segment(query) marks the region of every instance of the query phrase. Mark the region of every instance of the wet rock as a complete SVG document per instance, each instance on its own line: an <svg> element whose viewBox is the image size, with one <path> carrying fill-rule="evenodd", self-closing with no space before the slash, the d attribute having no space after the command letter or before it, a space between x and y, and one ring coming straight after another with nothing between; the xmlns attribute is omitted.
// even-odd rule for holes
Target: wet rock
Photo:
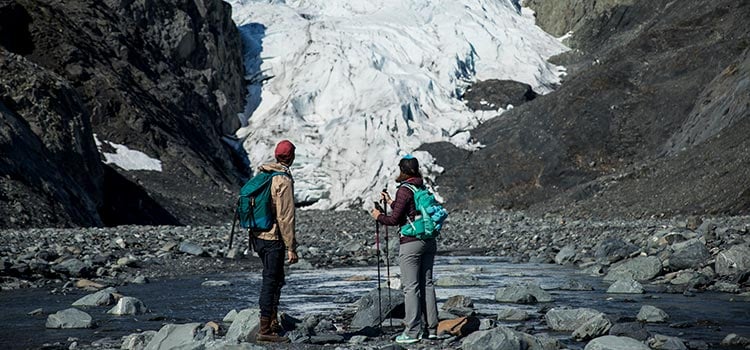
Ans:
<svg viewBox="0 0 750 350"><path fill-rule="evenodd" d="M133 278L128 280L129 283L134 284L145 284L149 282L148 278L144 277L146 276L138 275L140 276L136 276Z"/></svg>
<svg viewBox="0 0 750 350"><path fill-rule="evenodd" d="M650 350L648 346L638 340L626 337L622 337L609 335L593 339L585 346L584 350Z"/></svg>
<svg viewBox="0 0 750 350"><path fill-rule="evenodd" d="M560 250L555 256L554 260L556 264L563 265L567 264L572 263L576 256L576 250L575 245L567 245Z"/></svg>
<svg viewBox="0 0 750 350"><path fill-rule="evenodd" d="M638 282L632 279L626 279L622 280L619 280L615 282L608 288L606 292L612 294L640 294L644 293L644 289L642 285Z"/></svg>
<svg viewBox="0 0 750 350"><path fill-rule="evenodd" d="M744 273L750 271L750 248L746 245L736 245L719 253L716 257L715 267L717 275L727 276Z"/></svg>
<svg viewBox="0 0 750 350"><path fill-rule="evenodd" d="M657 276L662 271L662 264L658 257L652 256L641 256L617 264L612 267L604 278L605 281L614 281L629 278L640 281L649 280Z"/></svg>
<svg viewBox="0 0 750 350"><path fill-rule="evenodd" d="M608 334L615 336L623 336L639 340L644 341L651 337L651 333L646 329L643 323L639 322L627 322L623 323L618 323L613 325L610 329Z"/></svg>
<svg viewBox="0 0 750 350"><path fill-rule="evenodd" d="M633 253L639 250L638 246L618 238L608 238L597 244L594 249L594 257L599 261L604 261L612 263L625 259Z"/></svg>
<svg viewBox="0 0 750 350"><path fill-rule="evenodd" d="M460 295L449 297L442 306L441 309L449 312L455 315L463 316L467 316L473 313L473 306L474 304L472 299L466 296Z"/></svg>
<svg viewBox="0 0 750 350"><path fill-rule="evenodd" d="M157 331L146 331L141 333L135 333L122 337L122 343L120 349L127 350L144 350L148 344L154 337L157 333Z"/></svg>
<svg viewBox="0 0 750 350"><path fill-rule="evenodd" d="M108 314L117 315L137 315L142 314L148 312L148 310L144 304L138 299L133 297L122 297L115 306L108 311Z"/></svg>
<svg viewBox="0 0 750 350"><path fill-rule="evenodd" d="M350 329L355 330L361 329L365 327L376 327L380 320L385 320L391 312L393 312L396 308L403 307L404 299L403 293L399 290L390 290L390 304L389 300L387 288L382 288L380 295L382 309L378 311L378 289L371 290L368 294L361 298L357 303L357 309L350 325Z"/></svg>
<svg viewBox="0 0 750 350"><path fill-rule="evenodd" d="M739 293L741 290L740 286L737 284L719 281L720 282L717 282L709 288L709 290L722 292L729 293Z"/></svg>
<svg viewBox="0 0 750 350"><path fill-rule="evenodd" d="M43 309L41 308L37 308L27 313L27 315L32 316L37 316L43 314Z"/></svg>
<svg viewBox="0 0 750 350"><path fill-rule="evenodd" d="M672 253L669 257L669 266L674 270L679 270L691 268L700 268L710 256L704 242L700 239L691 239L684 242L676 243L671 246Z"/></svg>
<svg viewBox="0 0 750 350"><path fill-rule="evenodd" d="M157 350L182 348L187 349L193 349L199 347L194 338L201 326L201 323L190 323L186 324L169 324L165 325L154 335L145 348L145 350Z"/></svg>
<svg viewBox="0 0 750 350"><path fill-rule="evenodd" d="M574 309L558 308L552 308L544 316L545 320L550 328L557 331L573 331L582 326L589 320L598 316L603 315L602 313L596 310L588 308L578 308Z"/></svg>
<svg viewBox="0 0 750 350"><path fill-rule="evenodd" d="M544 339L510 329L506 327L501 326L485 331L477 331L470 334L463 339L461 343L461 349L466 350L517 350L521 349L538 350L549 349L550 339ZM558 347L551 347L556 349Z"/></svg>
<svg viewBox="0 0 750 350"><path fill-rule="evenodd" d="M579 327L574 330L572 334L573 338L577 340L587 340L595 338L604 335L608 334L608 332L611 328L612 324L610 320L606 318L604 314L599 314L584 323Z"/></svg>
<svg viewBox="0 0 750 350"><path fill-rule="evenodd" d="M496 289L495 300L501 302L524 304L532 304L538 302L550 302L553 300L551 295L536 284L517 284Z"/></svg>
<svg viewBox="0 0 750 350"><path fill-rule="evenodd" d="M511 308L506 308L498 311L497 319L505 321L524 321L530 318L528 314L525 310Z"/></svg>
<svg viewBox="0 0 750 350"><path fill-rule="evenodd" d="M72 306L90 307L101 306L106 306L114 304L115 300L115 296L113 294L118 292L114 287L110 287L91 294L87 295L73 302Z"/></svg>
<svg viewBox="0 0 750 350"><path fill-rule="evenodd" d="M230 286L233 284L229 281L222 280L220 281L205 281L200 285L203 287L223 287Z"/></svg>
<svg viewBox="0 0 750 350"><path fill-rule="evenodd" d="M649 305L645 305L641 307L641 309L636 317L638 321L650 323L657 323L666 322L669 318L668 314L662 310L656 307Z"/></svg>
<svg viewBox="0 0 750 350"><path fill-rule="evenodd" d="M188 241L182 241L179 246L178 250L183 253L189 254L191 255L200 256L204 255L204 251L203 247Z"/></svg>
<svg viewBox="0 0 750 350"><path fill-rule="evenodd" d="M579 281L580 280L570 279L565 282L561 285L559 287L560 290L577 291L590 291L594 290L593 286L587 283Z"/></svg>
<svg viewBox="0 0 750 350"><path fill-rule="evenodd" d="M228 323L229 323L233 322L238 313L236 309L232 309L226 314L222 321Z"/></svg>
<svg viewBox="0 0 750 350"><path fill-rule="evenodd" d="M289 266L290 269L295 270L304 270L302 271L310 270L314 270L315 268L309 260L303 259L299 259L299 261L298 262L294 264Z"/></svg>
<svg viewBox="0 0 750 350"><path fill-rule="evenodd" d="M655 334L652 338L649 339L647 343L651 349L658 350L687 350L687 348L682 340L678 338L659 334Z"/></svg>
<svg viewBox="0 0 750 350"><path fill-rule="evenodd" d="M438 278L434 285L444 287L472 286L480 286L485 284L475 276L467 275L462 275L460 276L449 276Z"/></svg>
<svg viewBox="0 0 750 350"><path fill-rule="evenodd" d="M730 333L732 334L729 334L722 340L721 345L724 346L742 346L746 347L750 346L750 338L740 336L734 333Z"/></svg>
<svg viewBox="0 0 750 350"><path fill-rule="evenodd" d="M84 312L74 308L69 308L55 313L48 316L45 327L48 328L61 328L65 329L78 328L93 328L93 321L91 316Z"/></svg>
<svg viewBox="0 0 750 350"><path fill-rule="evenodd" d="M259 316L260 318L260 309L243 309L235 317L224 339L229 342L254 342L260 323Z"/></svg>

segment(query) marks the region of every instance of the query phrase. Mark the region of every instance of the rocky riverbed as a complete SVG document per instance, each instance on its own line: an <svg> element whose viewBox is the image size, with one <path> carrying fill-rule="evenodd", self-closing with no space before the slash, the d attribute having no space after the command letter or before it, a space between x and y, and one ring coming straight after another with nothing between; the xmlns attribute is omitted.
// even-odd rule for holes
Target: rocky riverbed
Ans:
<svg viewBox="0 0 750 350"><path fill-rule="evenodd" d="M579 269L584 275L602 282L612 296L671 293L683 297L718 292L750 310L750 236L750 217L701 218L697 217L620 221L572 220L557 216L533 217L510 211L476 212L452 212L439 244L440 256L492 256L497 262L554 264ZM236 232L233 251L228 249L230 225L212 227L161 227L127 226L110 228L8 230L0 232L0 267L3 290L38 286L60 296L83 289L96 291L118 312L141 312L141 304L105 287L121 288L178 277L258 270L258 260L246 254L247 237ZM299 211L298 218L299 253L302 259L295 269L323 269L375 266L375 225L365 212L339 211ZM355 314L330 316L340 327L315 327L328 318L314 314L304 327L293 322L286 325L299 344L313 347L376 348L390 343L390 335L359 334L357 346L350 343L355 335L349 325ZM556 326L552 307L542 307L543 321L539 321L544 331L568 333L563 339L572 339L575 331L583 341L609 333L639 338L633 333L611 333L612 326L628 322L595 311L579 311L572 317L599 321L580 330L583 324ZM475 338L493 336L482 332L499 332L510 338L527 339L538 336L539 331L521 322L508 329L483 320L497 321L499 314L488 318L485 310L460 307L449 317L475 313L482 321L483 329ZM546 303L545 296L532 286L523 283L504 286L494 298L500 303ZM86 317L71 311L55 316L56 310L43 310L49 327L66 327L65 318L86 324ZM462 343L473 338L453 338L440 342L425 342L421 346L447 348L482 348ZM470 286L482 272L480 268L440 283ZM394 228L390 228L388 241L390 248L387 255L396 264L398 245ZM638 340L661 349L669 348L659 344L676 341L651 336ZM217 325L211 336L224 342L231 326ZM725 342L744 347L750 334L739 334ZM718 346L720 342L683 342L691 348ZM207 328L203 323L187 327L190 334L205 334ZM641 326L660 313L647 308L642 316ZM545 349L577 345L555 342L540 342ZM381 249L385 247L385 229L380 228ZM117 338L109 346L135 341ZM135 349L140 347L129 343L122 346ZM93 344L76 344L80 347L97 346Z"/></svg>

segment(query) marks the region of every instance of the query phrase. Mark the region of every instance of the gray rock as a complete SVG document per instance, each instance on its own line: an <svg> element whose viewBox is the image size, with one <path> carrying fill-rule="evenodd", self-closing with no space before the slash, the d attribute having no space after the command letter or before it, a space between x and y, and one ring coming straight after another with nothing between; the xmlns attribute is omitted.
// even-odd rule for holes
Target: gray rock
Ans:
<svg viewBox="0 0 750 350"><path fill-rule="evenodd" d="M660 309L650 305L645 305L641 307L641 309L636 317L638 321L650 323L656 323L665 322L669 319L669 315L667 313Z"/></svg>
<svg viewBox="0 0 750 350"><path fill-rule="evenodd" d="M246 343L241 343L237 344L224 341L216 341L214 342L210 342L205 345L205 350L267 350L267 348L263 346Z"/></svg>
<svg viewBox="0 0 750 350"><path fill-rule="evenodd" d="M599 314L592 318L587 321L579 327L574 330L572 334L573 338L579 340L587 340L595 338L607 334L610 329L612 325L611 321L602 314Z"/></svg>
<svg viewBox="0 0 750 350"><path fill-rule="evenodd" d="M309 260L303 259L299 259L299 261L298 262L294 264L289 266L290 269L295 270L311 270L315 269L315 268Z"/></svg>
<svg viewBox="0 0 750 350"><path fill-rule="evenodd" d="M441 308L444 310L456 315L463 316L467 316L473 314L474 311L473 306L473 302L471 298L461 295L456 295L448 298Z"/></svg>
<svg viewBox="0 0 750 350"><path fill-rule="evenodd" d="M477 331L472 333L465 337L461 343L461 349L466 350L520 350L524 349L531 350L535 350L558 349L557 342L548 338L544 339L510 329L506 327L501 326L485 331Z"/></svg>
<svg viewBox="0 0 750 350"><path fill-rule="evenodd" d="M368 294L361 298L357 303L358 307L352 320L350 325L350 329L357 330L367 327L374 327L378 325L380 314L380 319L385 320L392 311L404 303L404 298L403 293L399 290L390 290L390 305L387 288L382 288L380 295L382 309L378 312L378 289L371 290Z"/></svg>
<svg viewBox="0 0 750 350"><path fill-rule="evenodd" d="M573 331L585 324L590 319L603 314L596 310L588 308L578 308L574 309L560 308L552 308L544 316L548 326L552 329L558 331Z"/></svg>
<svg viewBox="0 0 750 350"><path fill-rule="evenodd" d="M638 282L632 279L627 279L623 280L619 280L615 282L607 289L606 293L615 294L639 294L644 293L644 289L642 285Z"/></svg>
<svg viewBox="0 0 750 350"><path fill-rule="evenodd" d="M750 248L746 245L735 245L728 249L719 253L716 257L715 267L716 269L716 273L722 276L728 276L743 273L750 271Z"/></svg>
<svg viewBox="0 0 750 350"><path fill-rule="evenodd" d="M68 309L62 310L48 316L45 327L48 328L61 328L65 329L80 328L93 328L93 321L91 316L84 312L74 308L70 308Z"/></svg>
<svg viewBox="0 0 750 350"><path fill-rule="evenodd" d="M259 309L244 309L237 314L226 334L225 339L228 342L254 342L260 323L259 316L260 318L260 313Z"/></svg>
<svg viewBox="0 0 750 350"><path fill-rule="evenodd" d="M123 337L122 343L120 349L127 350L144 350L147 345L154 337L157 333L157 331L146 331L144 332L131 334Z"/></svg>
<svg viewBox="0 0 750 350"><path fill-rule="evenodd" d="M233 322L238 313L236 309L232 309L226 314L222 321L228 323L229 323Z"/></svg>
<svg viewBox="0 0 750 350"><path fill-rule="evenodd" d="M122 297L115 306L108 311L108 314L117 315L135 315L142 314L148 312L148 310L144 304L138 299L133 297Z"/></svg>
<svg viewBox="0 0 750 350"><path fill-rule="evenodd" d="M117 289L110 287L91 294L87 295L75 301L71 306L93 307L98 306L106 306L114 304L115 300L113 293L117 293Z"/></svg>
<svg viewBox="0 0 750 350"><path fill-rule="evenodd" d="M613 263L626 258L639 250L638 246L618 238L609 238L597 244L593 251L595 251L594 256L598 261Z"/></svg>
<svg viewBox="0 0 750 350"><path fill-rule="evenodd" d="M572 279L566 281L561 285L559 287L560 290L579 291L590 291L594 290L593 286L587 283L579 281L579 280Z"/></svg>
<svg viewBox="0 0 750 350"><path fill-rule="evenodd" d="M56 272L63 273L70 276L75 277L84 277L90 275L90 267L86 264L80 260L76 259L68 259L54 266L53 268Z"/></svg>
<svg viewBox="0 0 750 350"><path fill-rule="evenodd" d="M648 346L637 340L630 338L609 335L593 339L585 346L584 350L650 350Z"/></svg>
<svg viewBox="0 0 750 350"><path fill-rule="evenodd" d="M504 302L524 304L532 304L538 302L551 302L553 299L551 295L536 284L517 284L496 289L495 300L500 302Z"/></svg>
<svg viewBox="0 0 750 350"><path fill-rule="evenodd" d="M505 308L498 311L497 319L507 321L524 321L530 318L528 314L525 310L511 308Z"/></svg>
<svg viewBox="0 0 750 350"><path fill-rule="evenodd" d="M687 348L682 340L678 338L659 334L655 334L654 337L648 340L648 344L651 349L658 350L687 350Z"/></svg>
<svg viewBox="0 0 750 350"><path fill-rule="evenodd" d="M357 335L352 337L351 337L348 342L350 344L358 345L362 344L367 341L368 337L363 335Z"/></svg>
<svg viewBox="0 0 750 350"><path fill-rule="evenodd" d="M319 344L317 345L328 344L333 344L344 343L345 341L344 336L337 334L325 334L319 335L311 336L309 341L313 344Z"/></svg>
<svg viewBox="0 0 750 350"><path fill-rule="evenodd" d="M200 285L203 287L221 287L230 286L233 284L229 281L222 280L220 281L205 281Z"/></svg>
<svg viewBox="0 0 750 350"><path fill-rule="evenodd" d="M721 345L724 346L743 346L745 347L750 346L750 338L740 336L734 333L730 333L732 334L729 334L722 340Z"/></svg>
<svg viewBox="0 0 750 350"><path fill-rule="evenodd" d="M645 341L651 337L651 333L646 329L643 323L639 322L627 322L623 323L614 324L610 329L608 334L615 336L623 336L636 339L641 341Z"/></svg>
<svg viewBox="0 0 750 350"><path fill-rule="evenodd" d="M614 281L629 278L640 281L649 280L657 276L662 271L662 264L658 257L652 256L641 256L617 264L612 267L604 278L605 281Z"/></svg>
<svg viewBox="0 0 750 350"><path fill-rule="evenodd" d="M204 254L204 249L200 246L196 244L192 243L188 241L182 241L179 246L179 251L188 254L193 255L200 256Z"/></svg>
<svg viewBox="0 0 750 350"><path fill-rule="evenodd" d="M196 341L194 338L201 326L201 323L189 323L187 324L169 324L165 325L154 335L145 348L145 350L187 349L193 349L197 350L204 345L200 342Z"/></svg>
<svg viewBox="0 0 750 350"><path fill-rule="evenodd" d="M576 255L576 250L575 245L567 245L560 250L556 255L554 259L557 264L562 265L572 263Z"/></svg>
<svg viewBox="0 0 750 350"><path fill-rule="evenodd" d="M679 270L691 268L698 268L702 266L710 256L709 252L704 243L701 239L691 239L684 242L676 243L671 246L672 253L669 257L669 266L674 270Z"/></svg>
<svg viewBox="0 0 750 350"><path fill-rule="evenodd" d="M439 278L437 280L435 283L436 286L445 287L470 286L480 286L485 284L476 277L469 275L462 275L458 276L447 276Z"/></svg>

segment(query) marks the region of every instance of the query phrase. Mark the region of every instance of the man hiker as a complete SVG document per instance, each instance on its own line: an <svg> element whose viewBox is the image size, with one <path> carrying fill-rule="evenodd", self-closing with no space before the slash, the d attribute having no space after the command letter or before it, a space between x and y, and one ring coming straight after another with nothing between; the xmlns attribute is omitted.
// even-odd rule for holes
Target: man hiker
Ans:
<svg viewBox="0 0 750 350"><path fill-rule="evenodd" d="M260 312L260 328L256 337L257 342L289 342L289 338L278 335L282 329L279 323L277 315L281 289L285 283L284 268L284 258L290 264L298 263L298 257L296 252L297 244L295 236L295 211L293 189L293 180L289 169L295 158L295 147L289 140L283 140L277 144L274 154L277 162L261 165L258 170L264 172L281 172L286 174L272 177L271 188L271 197L276 220L270 230L262 232L253 232L253 242L255 251L259 256L263 264L262 281L259 300Z"/></svg>

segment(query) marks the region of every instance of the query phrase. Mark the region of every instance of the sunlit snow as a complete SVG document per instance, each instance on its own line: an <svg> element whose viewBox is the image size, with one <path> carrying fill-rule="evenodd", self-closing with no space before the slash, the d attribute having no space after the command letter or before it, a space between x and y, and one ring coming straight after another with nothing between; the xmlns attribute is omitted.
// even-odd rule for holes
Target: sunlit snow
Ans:
<svg viewBox="0 0 750 350"><path fill-rule="evenodd" d="M532 13L510 0L314 0L278 1L228 0L233 8L233 17L242 33L249 94L246 111L241 118L244 127L237 131L254 166L270 159L275 143L288 138L297 145L297 157L293 168L297 201L314 202L313 208L339 208L368 205L370 198L387 184L392 191L400 155L412 152L425 142L447 141L467 149L481 147L471 139L469 131L504 110L473 113L458 98L469 84L476 80L505 79L529 83L537 93L546 94L557 84L564 69L546 62L547 58L567 50L559 41L535 26ZM425 173L439 172L450 164L436 165L429 153L417 152Z"/></svg>
<svg viewBox="0 0 750 350"><path fill-rule="evenodd" d="M96 145L100 152L105 158L104 162L107 164L113 164L125 170L137 170L162 171L161 161L150 157L144 153L136 150L132 150L125 146L107 141L100 141L95 134L94 138ZM115 149L115 153L107 153L102 151L102 146L104 143Z"/></svg>

